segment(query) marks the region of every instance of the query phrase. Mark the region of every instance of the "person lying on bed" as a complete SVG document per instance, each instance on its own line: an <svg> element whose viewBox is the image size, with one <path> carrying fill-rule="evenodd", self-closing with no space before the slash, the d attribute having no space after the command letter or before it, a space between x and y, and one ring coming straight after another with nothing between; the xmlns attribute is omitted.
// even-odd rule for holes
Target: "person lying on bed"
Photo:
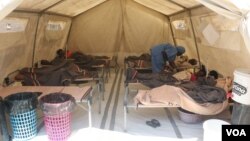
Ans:
<svg viewBox="0 0 250 141"><path fill-rule="evenodd" d="M96 56L88 55L85 54L80 52L73 52L71 56L69 56L69 59L73 59L73 62L79 66L80 68L85 69L89 69L89 70L94 66L106 65L106 61L104 59L100 59L98 56L96 59ZM100 58L105 58L107 57L103 57L103 56Z"/></svg>
<svg viewBox="0 0 250 141"><path fill-rule="evenodd" d="M136 83L138 82L143 84L151 88L158 87L165 84L170 85L175 85L182 82L183 81L189 81L193 79L194 79L193 81L197 79L197 77L205 77L206 75L206 69L204 65L202 65L202 67L199 71L194 74L190 73L192 72L185 71L176 73L170 72L152 73L139 73L136 69L130 68L127 69L127 71L125 83Z"/></svg>
<svg viewBox="0 0 250 141"><path fill-rule="evenodd" d="M21 81L24 86L66 86L70 84L74 79L81 77L95 77L99 74L92 72L88 72L85 70L80 69L78 66L71 62L67 61L64 61L58 65L53 65L40 68L25 68L21 69L19 73L15 78L16 80Z"/></svg>
<svg viewBox="0 0 250 141"><path fill-rule="evenodd" d="M208 78L213 79L217 82L216 83L215 86L218 87L222 88L227 92L231 91L232 89L232 81L233 81L231 77L230 76L224 77L219 77L219 73L215 70L211 70L208 74Z"/></svg>
<svg viewBox="0 0 250 141"><path fill-rule="evenodd" d="M198 85L191 87L180 87L165 85L161 85L163 86L158 87L148 90L139 90L137 94L134 98L135 103L136 105L141 104L149 106L160 107L164 106L169 107L180 107L190 112L202 115L215 115L221 112L226 109L228 105L228 101L226 97L226 93L223 89L215 87L204 85Z"/></svg>
<svg viewBox="0 0 250 141"><path fill-rule="evenodd" d="M130 68L127 69L127 74L125 83L136 83L138 82L144 84L144 85L149 87L152 88L166 84L171 85L173 85L179 81L177 79L173 77L173 73L165 72L167 73L139 73L136 69Z"/></svg>
<svg viewBox="0 0 250 141"><path fill-rule="evenodd" d="M219 103L225 101L226 97L226 92L223 88L219 87L216 86L217 81L210 77L205 78L207 79L198 79L198 81L194 82L190 82L192 81L182 83L179 85L176 86L179 87L184 91L197 102L200 103L210 102L211 103Z"/></svg>
<svg viewBox="0 0 250 141"><path fill-rule="evenodd" d="M153 88L156 90L153 90L152 88L152 92L149 97L151 99L152 97L152 100L147 100L150 101L159 101L163 100L162 98L166 96L164 95L170 95L179 93L180 91L180 95L176 97L178 97L184 93L182 92L184 92L194 100L195 102L200 103L220 103L224 102L227 98L226 97L226 92L223 88L215 86L217 82L216 82L211 74L210 72L210 75L207 77L198 77L197 81L186 81L179 84L177 83L174 85L168 85L170 84L164 85L164 84ZM142 102L139 100L143 97L141 96L136 96L137 101ZM162 94L159 95L159 94L162 88L163 91ZM167 100L165 101L169 101L169 97L165 99ZM159 99L157 98L158 96L159 98ZM177 92L172 92L175 91Z"/></svg>
<svg viewBox="0 0 250 141"><path fill-rule="evenodd" d="M151 68L151 57L148 53L144 53L142 54L138 57L139 56L129 56L124 59L124 62L127 63L128 67L135 68Z"/></svg>
<svg viewBox="0 0 250 141"><path fill-rule="evenodd" d="M179 71L187 69L192 68L198 65L198 61L195 59L189 59L185 60L178 60L175 62L177 71Z"/></svg>
<svg viewBox="0 0 250 141"><path fill-rule="evenodd" d="M41 65L58 65L64 61L66 60L65 54L67 54L67 60L69 60L76 64L82 69L89 71L96 71L96 69L92 68L92 66L96 66L106 64L106 61L100 59L105 59L108 57L104 56L96 56L86 55L82 53L78 52L70 53L72 52L68 53L69 52L65 53L66 52L62 49L58 49L56 53L56 57L51 61L45 60L41 60ZM38 66L37 64L34 66Z"/></svg>
<svg viewBox="0 0 250 141"><path fill-rule="evenodd" d="M40 62L35 63L34 67L35 65L35 69L36 68L40 67L40 65L42 66L57 65L61 64L62 62L66 60L65 55L65 53L63 49L58 49L56 53L56 57L51 61L45 60L44 59L39 61Z"/></svg>
<svg viewBox="0 0 250 141"><path fill-rule="evenodd" d="M193 76L192 77L193 73L191 76L191 79L189 79L193 82L195 82L199 84L200 85L206 85L218 87L223 89L227 92L229 92L231 90L232 84L232 79L229 77L223 78L219 78L219 75L217 71L213 70L209 71L209 72L207 76L205 75L207 74L203 72L205 71L200 71ZM176 77L175 74L174 76ZM204 67L203 69L205 69Z"/></svg>

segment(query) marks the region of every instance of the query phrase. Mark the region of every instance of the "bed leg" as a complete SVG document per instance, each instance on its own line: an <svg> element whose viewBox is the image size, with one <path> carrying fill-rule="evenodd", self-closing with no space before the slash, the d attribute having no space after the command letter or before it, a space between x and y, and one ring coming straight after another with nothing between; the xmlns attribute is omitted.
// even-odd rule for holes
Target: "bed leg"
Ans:
<svg viewBox="0 0 250 141"><path fill-rule="evenodd" d="M101 86L102 98L103 102L105 100L104 95L105 88L104 84L104 80L102 78L101 82Z"/></svg>
<svg viewBox="0 0 250 141"><path fill-rule="evenodd" d="M98 96L98 100L99 106L98 113L101 114L101 98L102 96L100 95L103 95L101 90L101 86L98 84L99 93Z"/></svg>
<svg viewBox="0 0 250 141"><path fill-rule="evenodd" d="M98 111L99 115L101 112L101 96L102 98L101 94L102 96L101 85L99 81L98 82L97 86L98 94L98 102L99 106L98 109L99 107Z"/></svg>
<svg viewBox="0 0 250 141"><path fill-rule="evenodd" d="M127 108L124 104L124 132L127 132Z"/></svg>
<svg viewBox="0 0 250 141"><path fill-rule="evenodd" d="M128 86L125 86L125 90L124 101L124 105L123 103L124 107L124 132L128 131L127 130L127 126L126 128L127 124L127 120L128 106L127 108L128 100L128 93L129 91Z"/></svg>
<svg viewBox="0 0 250 141"><path fill-rule="evenodd" d="M93 90L91 90L89 99L88 100L88 108L89 122L89 127L92 127L92 106L91 108L92 102L92 96Z"/></svg>
<svg viewBox="0 0 250 141"><path fill-rule="evenodd" d="M92 110L91 106L90 101L88 102L89 108L89 127L92 127L92 115L91 108Z"/></svg>

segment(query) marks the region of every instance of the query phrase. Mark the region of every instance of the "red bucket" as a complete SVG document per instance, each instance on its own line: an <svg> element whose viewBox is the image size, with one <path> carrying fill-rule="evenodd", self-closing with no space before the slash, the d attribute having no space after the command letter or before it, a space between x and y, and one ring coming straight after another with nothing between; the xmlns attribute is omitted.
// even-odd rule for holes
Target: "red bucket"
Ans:
<svg viewBox="0 0 250 141"><path fill-rule="evenodd" d="M71 122L71 113L62 113L64 114L55 115L51 116L47 115L44 116L44 119L46 131L48 135L50 141L66 141L68 138L71 132L71 126L70 128Z"/></svg>
<svg viewBox="0 0 250 141"><path fill-rule="evenodd" d="M50 141L66 141L70 135L71 131L71 113L73 109L75 106L75 100L71 95L62 93L54 93L43 96L40 100L40 104L44 114L44 121L47 134Z"/></svg>

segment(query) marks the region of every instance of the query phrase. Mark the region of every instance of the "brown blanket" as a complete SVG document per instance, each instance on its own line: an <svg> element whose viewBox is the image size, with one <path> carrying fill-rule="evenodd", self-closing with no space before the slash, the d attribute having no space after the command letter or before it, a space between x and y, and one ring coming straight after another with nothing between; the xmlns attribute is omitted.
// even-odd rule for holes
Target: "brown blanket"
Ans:
<svg viewBox="0 0 250 141"><path fill-rule="evenodd" d="M226 100L221 103L215 103L217 104L211 103L204 103L200 104L195 101L187 94L180 88L172 86L166 85L162 85L164 86L159 87L149 90L139 90L137 95L136 95L134 99L136 104L141 104L151 106L158 106L163 107L161 106L172 107L180 107L188 111L202 115L215 115L223 111L228 105L228 101Z"/></svg>
<svg viewBox="0 0 250 141"><path fill-rule="evenodd" d="M57 65L52 65L44 67L38 68L23 68L16 77L16 80L20 80L24 86L67 86L73 81L76 79L83 78L94 78L98 77L98 72L94 71L90 71L82 69L81 70L78 66L71 62L65 61L64 61Z"/></svg>

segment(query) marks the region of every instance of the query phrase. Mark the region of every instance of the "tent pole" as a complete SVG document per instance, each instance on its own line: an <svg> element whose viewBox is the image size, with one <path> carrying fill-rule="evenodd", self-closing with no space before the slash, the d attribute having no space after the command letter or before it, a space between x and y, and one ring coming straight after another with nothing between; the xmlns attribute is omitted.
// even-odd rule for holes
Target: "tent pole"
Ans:
<svg viewBox="0 0 250 141"><path fill-rule="evenodd" d="M120 44L124 44L123 43L125 39L124 23L124 17L126 9L125 7L126 3L126 1L122 0L124 1L120 1L121 13L122 19L121 17L122 22L122 26L121 24L122 31L121 36L119 40L116 41L119 42L119 48L115 48L115 54L117 57L118 60L118 55L122 45Z"/></svg>
<svg viewBox="0 0 250 141"><path fill-rule="evenodd" d="M38 19L35 32L34 39L33 48L32 61L32 69L34 66L35 52L36 46L36 42L38 30L39 22L40 22L41 14L39 14L38 17Z"/></svg>
<svg viewBox="0 0 250 141"><path fill-rule="evenodd" d="M72 21L73 21L71 17L70 29L69 27L69 29L66 41L65 50L65 55L66 61L68 59L67 56L68 44L71 31L72 25Z"/></svg>
<svg viewBox="0 0 250 141"><path fill-rule="evenodd" d="M196 35L194 29L193 23L191 17L191 12L192 11L188 10L188 14L191 26L193 36L194 40L197 53L198 60L199 64L200 69L201 68L201 64L200 59L199 50L196 38Z"/></svg>

